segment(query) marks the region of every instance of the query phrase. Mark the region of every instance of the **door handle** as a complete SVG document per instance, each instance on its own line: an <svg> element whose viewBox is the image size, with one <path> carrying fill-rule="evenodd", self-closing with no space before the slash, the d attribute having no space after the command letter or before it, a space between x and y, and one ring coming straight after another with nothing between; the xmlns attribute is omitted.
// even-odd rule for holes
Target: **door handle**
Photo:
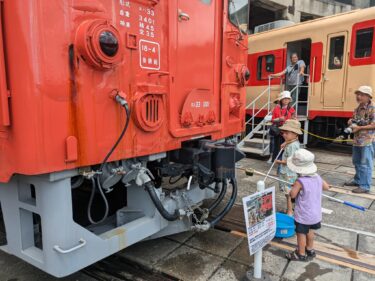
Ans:
<svg viewBox="0 0 375 281"><path fill-rule="evenodd" d="M190 19L190 18L189 14L186 13L181 10L179 10L178 13L178 17L179 21L189 21Z"/></svg>
<svg viewBox="0 0 375 281"><path fill-rule="evenodd" d="M329 81L329 80L323 72L323 79L324 83L325 81Z"/></svg>

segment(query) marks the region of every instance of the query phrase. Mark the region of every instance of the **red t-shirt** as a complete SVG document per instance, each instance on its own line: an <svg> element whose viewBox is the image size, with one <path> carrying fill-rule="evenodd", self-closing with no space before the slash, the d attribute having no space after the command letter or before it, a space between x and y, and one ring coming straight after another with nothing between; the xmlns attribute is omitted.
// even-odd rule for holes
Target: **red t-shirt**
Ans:
<svg viewBox="0 0 375 281"><path fill-rule="evenodd" d="M286 120L291 119L294 113L295 113L295 109L293 107L287 108L288 107L281 108L281 106L279 104L274 108L272 116L272 122L275 119L282 117L284 117L284 121L281 121L277 124L282 125L283 125Z"/></svg>

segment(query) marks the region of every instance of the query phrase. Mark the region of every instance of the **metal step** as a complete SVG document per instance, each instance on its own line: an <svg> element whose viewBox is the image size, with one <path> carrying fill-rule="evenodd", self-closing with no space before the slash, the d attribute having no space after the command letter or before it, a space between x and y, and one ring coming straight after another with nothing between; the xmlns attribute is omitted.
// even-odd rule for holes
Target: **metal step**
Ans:
<svg viewBox="0 0 375 281"><path fill-rule="evenodd" d="M266 136L268 135L268 130L260 130L253 133L254 136L258 136L262 137L263 135Z"/></svg>
<svg viewBox="0 0 375 281"><path fill-rule="evenodd" d="M271 140L265 139L264 140L261 138L254 138L250 139L245 139L244 142L244 146L246 147L250 147L262 149L263 147L263 140L264 142L264 148L265 148L269 145L270 141Z"/></svg>
<svg viewBox="0 0 375 281"><path fill-rule="evenodd" d="M305 121L309 118L306 116L297 116L297 120L300 121Z"/></svg>
<svg viewBox="0 0 375 281"><path fill-rule="evenodd" d="M257 148L251 147L241 146L243 147L239 147L240 150L245 153L253 154L263 156L268 156L270 155L268 149L267 151L263 151L261 148Z"/></svg>

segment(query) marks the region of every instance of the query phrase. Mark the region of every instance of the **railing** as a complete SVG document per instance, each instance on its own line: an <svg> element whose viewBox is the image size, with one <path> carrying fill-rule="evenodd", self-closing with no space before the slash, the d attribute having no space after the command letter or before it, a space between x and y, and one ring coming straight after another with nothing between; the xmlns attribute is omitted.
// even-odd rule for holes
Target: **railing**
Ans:
<svg viewBox="0 0 375 281"><path fill-rule="evenodd" d="M252 123L252 130L254 130L254 128L255 122L254 124L255 119L260 113L263 110L267 107L267 114L265 115L268 115L270 111L270 100L271 94L270 96L271 90L271 83L272 77L269 77L268 80L268 87L250 103L247 105L245 109L248 110L246 109L252 108L252 116L246 123L246 125ZM259 99L265 95L266 93L267 95L267 103L265 103L261 108L260 107L256 113L255 110L256 103Z"/></svg>
<svg viewBox="0 0 375 281"><path fill-rule="evenodd" d="M307 85L302 85L304 84L298 85L297 85L290 91L292 96L293 96L293 93L296 92L296 97L294 103L292 103L292 107L294 107L296 112L296 117L308 117L309 107L309 97L310 93L309 89L311 84L309 80L310 80L310 75L306 74L304 74L301 76L306 77L308 82ZM301 88L307 88L307 96L306 101L299 101L300 89ZM298 112L298 108L300 104L306 104L306 113L304 114L299 115ZM300 79L301 75L299 74L298 77L298 81L300 81Z"/></svg>
<svg viewBox="0 0 375 281"><path fill-rule="evenodd" d="M252 114L251 118L244 124L248 125L251 124L251 131L242 141L241 139L240 145L243 145L245 139L251 139L256 132L262 131L262 148L263 154L270 146L265 144L265 140L267 135L265 134L267 123L269 118L272 114L271 105L271 79L279 79L279 77L271 77L271 75L268 79L268 87L264 90L250 103L246 106L246 110L251 110ZM296 117L302 117L307 118L309 109L310 84L310 75L306 74L303 74L304 79L307 79L307 85L301 84L296 86L290 91L292 96L295 92L295 101L292 102L292 107L294 107L296 112ZM264 119L258 124L255 123L255 118L266 108L267 112ZM300 93L300 88L307 88L307 96L306 101L299 101ZM259 108L256 108L256 104L262 97L266 97L267 101ZM305 113L303 114L298 114L298 109L301 104L306 104ZM282 87L282 79L280 79L280 89L284 88ZM298 78L299 82L301 76L299 73Z"/></svg>

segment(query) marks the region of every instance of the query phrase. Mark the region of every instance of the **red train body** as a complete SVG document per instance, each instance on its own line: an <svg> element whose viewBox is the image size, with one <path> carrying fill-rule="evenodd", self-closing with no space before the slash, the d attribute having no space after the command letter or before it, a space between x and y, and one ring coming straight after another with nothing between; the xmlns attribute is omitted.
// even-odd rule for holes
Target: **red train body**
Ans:
<svg viewBox="0 0 375 281"><path fill-rule="evenodd" d="M188 230L206 230L215 225L230 209L236 198L235 162L242 156L237 150L234 136L242 132L244 124L246 88L249 72L246 66L247 54L247 35L241 28L247 27L249 2L234 0L217 1L207 0L53 0L2 0L1 4L0 65L0 202L6 231L7 245L1 248L55 276L65 276L139 241ZM232 186L232 195L225 208L210 222L207 215L225 198L227 186ZM209 208L201 210L202 201L216 196L216 200Z"/></svg>
<svg viewBox="0 0 375 281"><path fill-rule="evenodd" d="M124 114L110 96L113 91L120 91L130 104L133 112L127 135L113 155L110 160L115 160L163 152L179 148L183 141L202 136L218 139L242 132L244 117L245 90L238 78L243 73L238 73L246 60L246 49L235 43L239 32L227 18L226 6L220 1L208 4L203 1L164 1L150 0L128 1L2 1L3 43L1 81L0 172L0 182L7 182L13 174L36 175L100 163L118 136L123 125ZM106 55L100 47L99 38L103 31L110 31L118 41L118 50L114 56ZM190 18L189 22L176 14L178 10L187 11ZM202 23L202 17L208 20Z"/></svg>

